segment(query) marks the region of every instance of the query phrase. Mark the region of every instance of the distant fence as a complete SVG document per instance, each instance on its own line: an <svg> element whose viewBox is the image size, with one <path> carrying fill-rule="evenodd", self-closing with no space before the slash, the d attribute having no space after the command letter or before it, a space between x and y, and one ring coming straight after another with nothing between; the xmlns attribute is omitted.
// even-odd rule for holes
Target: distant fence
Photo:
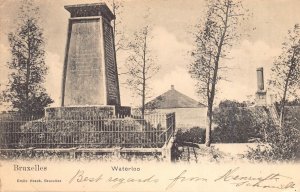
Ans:
<svg viewBox="0 0 300 192"><path fill-rule="evenodd" d="M136 148L159 148L166 144L174 134L175 130L175 113L170 113L168 114L156 114L146 115L144 119L138 116L118 117L113 116L104 118L97 116L85 116L85 118L77 117L65 119L54 119L31 115L6 115L0 114L0 149L7 149L40 148L109 148L113 147Z"/></svg>

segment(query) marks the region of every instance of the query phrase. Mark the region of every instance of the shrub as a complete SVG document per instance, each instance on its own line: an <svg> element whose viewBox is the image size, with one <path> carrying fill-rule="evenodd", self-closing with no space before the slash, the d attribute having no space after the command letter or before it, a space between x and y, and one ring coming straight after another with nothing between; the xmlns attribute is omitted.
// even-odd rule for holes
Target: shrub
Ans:
<svg viewBox="0 0 300 192"><path fill-rule="evenodd" d="M200 143L204 143L205 139L205 129L197 127L194 127L190 129L180 129L177 131L176 138L175 142L179 144L179 145L184 143L185 142Z"/></svg>
<svg viewBox="0 0 300 192"><path fill-rule="evenodd" d="M143 123L131 118L126 118L122 119L106 119L89 121L73 120L48 120L42 119L28 122L20 127L20 130L19 147L23 148L32 147L68 148L71 147L88 147L92 148L97 147L114 147L118 146L121 147L162 147L165 141L163 135L164 130L156 129L148 123Z"/></svg>
<svg viewBox="0 0 300 192"><path fill-rule="evenodd" d="M77 144L79 148L85 145L83 144L90 143L96 143L97 139L95 131L96 126L89 122L85 122L69 120L57 121L58 120L52 121L46 121L43 119L39 119L41 120L30 121L20 127L21 135L19 145L20 143L20 147L32 147L33 144L36 147L56 147L60 148L69 147L74 147L72 146Z"/></svg>
<svg viewBox="0 0 300 192"><path fill-rule="evenodd" d="M298 114L297 108L287 107L284 120L285 121L283 129L275 125L271 121L267 126L262 124L262 129L264 137L264 147L260 146L256 148L250 148L247 155L248 159L256 161L266 161L270 162L275 161L294 161L300 157L300 138L299 123L296 117Z"/></svg>
<svg viewBox="0 0 300 192"><path fill-rule="evenodd" d="M278 127L274 126L270 129L266 130L265 144L263 147L260 145L255 148L250 148L247 154L247 158L251 160L258 161L265 161L269 162L280 161L292 161L299 157L300 149L300 136L299 131L294 128L291 124L281 129Z"/></svg>

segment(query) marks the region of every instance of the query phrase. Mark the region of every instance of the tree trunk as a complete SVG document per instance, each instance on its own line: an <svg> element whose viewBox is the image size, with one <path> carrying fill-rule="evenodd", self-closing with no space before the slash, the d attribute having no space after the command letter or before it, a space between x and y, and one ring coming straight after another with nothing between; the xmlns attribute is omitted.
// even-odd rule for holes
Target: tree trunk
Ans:
<svg viewBox="0 0 300 192"><path fill-rule="evenodd" d="M280 112L280 117L279 121L281 122L279 122L280 128L283 128L284 124L284 110L285 106L286 94L286 90L287 92L286 88L284 91L284 95L281 103Z"/></svg>
<svg viewBox="0 0 300 192"><path fill-rule="evenodd" d="M212 118L212 114L213 116L212 110L214 102L215 93L217 81L219 65L219 61L221 56L222 48L224 43L224 39L227 32L228 25L226 24L228 23L229 7L230 5L228 4L226 8L226 11L224 27L224 31L221 36L220 39L217 50L217 54L215 58L215 62L212 82L212 86L210 94L210 98L208 100L208 113L207 111L208 117L208 125L206 131L206 146L208 146L209 147L211 143L211 136Z"/></svg>
<svg viewBox="0 0 300 192"><path fill-rule="evenodd" d="M24 83L26 83L25 87L26 85L25 92L25 99L26 97L25 103L26 101L25 105L25 109L24 109L26 113L29 112L29 89L30 73L30 67L31 57L31 53L30 36L30 29L29 31L30 26L28 22L27 26L28 28L27 38L29 39L27 39L28 43L27 41L28 47L28 57L26 63L26 82Z"/></svg>
<svg viewBox="0 0 300 192"><path fill-rule="evenodd" d="M285 83L283 95L281 103L280 116L280 128L283 128L284 126L284 110L286 101L286 97L288 88L289 81L293 71L295 67L295 50L294 50L291 60L291 65L289 69L289 72L285 81Z"/></svg>
<svg viewBox="0 0 300 192"><path fill-rule="evenodd" d="M142 91L142 117L144 120L145 108L145 100L146 92L145 94L146 88L146 59L147 43L147 34L145 34L144 42L143 53L143 74Z"/></svg>
<svg viewBox="0 0 300 192"><path fill-rule="evenodd" d="M209 104L207 114L207 123L206 132L205 145L208 147L210 147L211 143L211 135L212 119L212 108L211 104Z"/></svg>

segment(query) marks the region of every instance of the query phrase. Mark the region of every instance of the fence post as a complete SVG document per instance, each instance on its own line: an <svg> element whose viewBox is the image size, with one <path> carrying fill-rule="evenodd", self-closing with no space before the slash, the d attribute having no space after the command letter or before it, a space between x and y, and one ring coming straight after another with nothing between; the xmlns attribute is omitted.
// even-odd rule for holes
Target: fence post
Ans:
<svg viewBox="0 0 300 192"><path fill-rule="evenodd" d="M168 140L168 127L165 132L165 142L164 140L165 144Z"/></svg>
<svg viewBox="0 0 300 192"><path fill-rule="evenodd" d="M32 156L33 158L35 154L34 151L35 148L34 147L30 147L26 149L26 152L28 156L32 158Z"/></svg>
<svg viewBox="0 0 300 192"><path fill-rule="evenodd" d="M170 157L170 151L166 148L165 147L162 151L162 157L164 162L170 162L171 160L172 159L168 157Z"/></svg>
<svg viewBox="0 0 300 192"><path fill-rule="evenodd" d="M69 153L70 159L75 159L76 157L76 148L70 148Z"/></svg>
<svg viewBox="0 0 300 192"><path fill-rule="evenodd" d="M172 136L175 137L176 121L176 116L174 111L172 117L173 117L172 120L173 127L172 128Z"/></svg>
<svg viewBox="0 0 300 192"><path fill-rule="evenodd" d="M121 147L116 147L118 148L114 148L114 152L113 153L116 158L120 158L121 156Z"/></svg>
<svg viewBox="0 0 300 192"><path fill-rule="evenodd" d="M166 144L162 149L162 157L164 162L171 162L172 158L171 160L171 150L173 143L173 138L170 138L170 140L167 146Z"/></svg>

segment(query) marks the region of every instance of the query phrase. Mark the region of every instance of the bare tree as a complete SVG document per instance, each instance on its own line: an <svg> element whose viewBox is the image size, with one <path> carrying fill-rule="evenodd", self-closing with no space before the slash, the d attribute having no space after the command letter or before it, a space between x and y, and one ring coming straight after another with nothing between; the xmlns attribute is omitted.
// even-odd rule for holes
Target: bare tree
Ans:
<svg viewBox="0 0 300 192"><path fill-rule="evenodd" d="M119 55L120 51L127 51L128 49L127 44L129 43L126 41L125 34L125 29L123 23L122 16L124 5L124 1L122 0L110 0L108 1L112 11L116 18L117 19L114 19L112 24L113 28L115 49L117 62L118 71L118 75L124 75L128 74L124 71L126 70L124 65L121 65L119 64L123 62L120 62Z"/></svg>
<svg viewBox="0 0 300 192"><path fill-rule="evenodd" d="M141 109L142 117L144 117L145 111L145 102L150 89L149 84L150 79L159 71L159 67L155 61L155 57L153 56L152 51L148 43L152 40L151 31L151 27L148 25L146 25L134 33L133 38L128 46L132 52L127 59L126 65L128 78L127 78L126 82L129 87L141 98Z"/></svg>
<svg viewBox="0 0 300 192"><path fill-rule="evenodd" d="M192 78L196 79L197 83L196 85L198 93L202 99L206 101L208 109L207 114L206 144L206 146L210 146L211 140L211 133L213 110L214 102L217 91L216 87L219 80L226 78L220 72L227 69L223 61L229 53L232 46L233 46L234 40L238 39L240 35L237 30L239 25L241 24L241 20L245 18L244 14L246 10L243 7L241 1L231 0L210 0L208 3L208 9L204 18L204 23L197 26L198 30L195 34L195 49L192 53L193 61L189 66L189 72Z"/></svg>
<svg viewBox="0 0 300 192"><path fill-rule="evenodd" d="M119 50L124 48L125 46L124 39L125 41L124 33L121 26L122 22L122 18L121 15L123 11L122 10L124 6L124 4L122 0L113 0L109 1L113 13L116 17L115 21L114 19L113 22L113 29L114 35L115 49L117 53Z"/></svg>
<svg viewBox="0 0 300 192"><path fill-rule="evenodd" d="M270 85L277 90L280 98L280 128L284 127L284 123L285 107L287 100L289 96L299 97L300 79L300 27L298 23L292 28L294 29L289 30L286 40L282 44L282 52L274 62L273 64L271 78L272 80L269 81Z"/></svg>

